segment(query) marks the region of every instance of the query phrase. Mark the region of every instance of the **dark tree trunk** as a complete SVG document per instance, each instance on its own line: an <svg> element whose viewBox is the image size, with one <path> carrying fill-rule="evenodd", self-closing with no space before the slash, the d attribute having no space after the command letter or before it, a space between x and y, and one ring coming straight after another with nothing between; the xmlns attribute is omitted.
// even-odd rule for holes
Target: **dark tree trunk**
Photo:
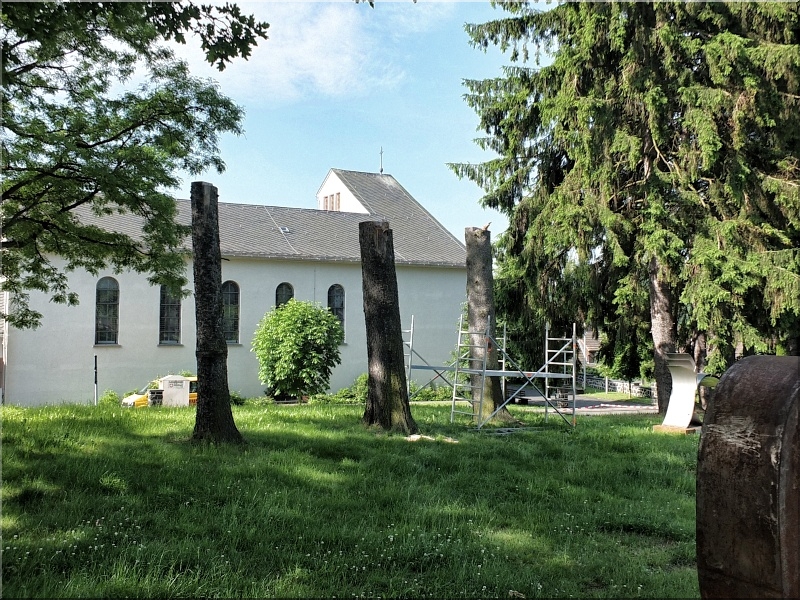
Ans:
<svg viewBox="0 0 800 600"><path fill-rule="evenodd" d="M695 364L697 374L701 372L706 368L707 353L706 332L697 332L695 335L689 350L693 357Z"/></svg>
<svg viewBox="0 0 800 600"><path fill-rule="evenodd" d="M404 361L404 353L393 245L393 236L388 222L368 222L359 224L359 237L362 265L363 302L365 318L368 358L368 394L363 422L368 425L379 425L386 430L397 430L407 434L419 431L410 410Z"/></svg>
<svg viewBox="0 0 800 600"><path fill-rule="evenodd" d="M197 392L196 421L192 438L197 441L240 443L244 441L233 420L227 376L227 346L223 332L223 314L221 288L221 257L219 240L217 188L205 182L192 182L191 189L193 259L196 315L196 350L198 383Z"/></svg>
<svg viewBox="0 0 800 600"><path fill-rule="evenodd" d="M693 357L695 364L695 370L697 374L703 372L706 366L707 355L706 332L697 332L692 342L692 345L689 350ZM704 413L707 408L711 393L711 389L706 386L699 386L698 391L699 401L699 407L696 405L691 422L694 425L702 424Z"/></svg>
<svg viewBox="0 0 800 600"><path fill-rule="evenodd" d="M654 367L657 390L658 409L660 414L665 414L668 406L672 387L672 380L667 363L667 353L675 352L676 342L676 328L672 310L672 296L670 284L664 280L660 264L654 257L649 264L651 329L654 345Z"/></svg>
<svg viewBox="0 0 800 600"><path fill-rule="evenodd" d="M782 327L783 333L782 337L785 354L789 356L800 356L800 315L798 316L790 317L786 316L785 325Z"/></svg>
<svg viewBox="0 0 800 600"><path fill-rule="evenodd" d="M489 326L489 334L496 340L496 324L493 282L491 235L487 229L477 228L465 228L467 280L466 288L468 311L468 326L470 333L471 369L482 369L484 354L484 334ZM503 402L500 378L496 377L483 378L479 375L472 375L473 409L476 420L483 421L499 407ZM486 358L486 369L499 370L498 350L495 344L490 341ZM514 421L513 417L505 407L493 418L504 421ZM478 396L481 384L483 388L483 401L481 409Z"/></svg>

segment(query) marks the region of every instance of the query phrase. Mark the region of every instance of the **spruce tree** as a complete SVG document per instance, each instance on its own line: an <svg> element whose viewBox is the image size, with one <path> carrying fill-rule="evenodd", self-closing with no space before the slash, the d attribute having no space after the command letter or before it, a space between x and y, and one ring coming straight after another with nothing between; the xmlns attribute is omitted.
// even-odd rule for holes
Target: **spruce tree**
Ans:
<svg viewBox="0 0 800 600"><path fill-rule="evenodd" d="M514 264L513 271L524 271L525 292L548 313L561 313L549 291L564 286L567 263L586 278L577 286L587 317L616 340L620 332L643 329L629 318L643 315L650 327L651 343L660 410L665 411L671 385L664 355L703 335L709 344L708 371L720 372L732 361L737 344L744 352L769 351L769 340L778 340L787 350L797 346L800 287L800 22L797 3L567 3L542 11L525 3L502 4L508 17L466 27L475 46L497 45L510 53L512 64L496 79L466 82L466 100L476 111L486 135L477 142L499 156L485 163L451 165L458 175L472 179L486 190L482 202L509 215L510 227L500 242L500 256Z"/></svg>

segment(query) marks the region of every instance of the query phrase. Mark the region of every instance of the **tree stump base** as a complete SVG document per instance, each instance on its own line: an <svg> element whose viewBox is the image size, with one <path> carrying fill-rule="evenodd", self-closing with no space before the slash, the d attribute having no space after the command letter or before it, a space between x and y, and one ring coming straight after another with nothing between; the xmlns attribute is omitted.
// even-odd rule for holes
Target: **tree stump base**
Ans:
<svg viewBox="0 0 800 600"><path fill-rule="evenodd" d="M778 356L751 356L740 360L723 375L710 400L704 423L698 452L696 512L697 565L701 597L706 598L800 598L800 429L798 418L800 407L800 357Z"/></svg>
<svg viewBox="0 0 800 600"><path fill-rule="evenodd" d="M686 435L693 434L699 434L701 430L701 426L679 427L660 424L652 426L652 431L655 433L680 434Z"/></svg>

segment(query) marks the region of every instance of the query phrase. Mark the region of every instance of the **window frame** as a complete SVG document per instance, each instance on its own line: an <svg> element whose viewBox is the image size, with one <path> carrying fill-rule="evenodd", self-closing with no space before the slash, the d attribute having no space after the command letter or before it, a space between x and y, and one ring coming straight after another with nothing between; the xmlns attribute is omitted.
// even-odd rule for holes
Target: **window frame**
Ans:
<svg viewBox="0 0 800 600"><path fill-rule="evenodd" d="M240 344L240 286L234 281L228 280L222 283L221 290L223 313L223 334L227 344ZM235 298L235 303L229 300Z"/></svg>
<svg viewBox="0 0 800 600"><path fill-rule="evenodd" d="M338 318L343 331L345 330L345 316L346 296L344 287L341 284L335 283L328 288L327 297L327 304L328 310ZM340 302L336 302L337 298ZM336 306L333 304L341 304Z"/></svg>
<svg viewBox="0 0 800 600"><path fill-rule="evenodd" d="M159 315L159 345L181 345L181 318L182 304L180 296L174 296L169 293L167 286L161 285L160 292ZM169 309L172 309L173 314L165 314ZM176 339L170 339L173 335ZM166 327L169 323L170 327Z"/></svg>
<svg viewBox="0 0 800 600"><path fill-rule="evenodd" d="M120 289L119 283L115 278L106 276L99 279L96 285L95 310L95 337L94 341L95 345L119 345L119 311ZM105 295L111 294L112 299L109 300L104 298L101 302L101 293ZM101 320L105 323L102 332L107 339L101 339ZM108 287L100 287L105 284L112 284Z"/></svg>
<svg viewBox="0 0 800 600"><path fill-rule="evenodd" d="M294 288L291 283L286 282L282 282L276 287L275 296L275 309L285 304L290 300L294 298ZM287 298L281 301L281 290L285 290L288 289L290 293Z"/></svg>

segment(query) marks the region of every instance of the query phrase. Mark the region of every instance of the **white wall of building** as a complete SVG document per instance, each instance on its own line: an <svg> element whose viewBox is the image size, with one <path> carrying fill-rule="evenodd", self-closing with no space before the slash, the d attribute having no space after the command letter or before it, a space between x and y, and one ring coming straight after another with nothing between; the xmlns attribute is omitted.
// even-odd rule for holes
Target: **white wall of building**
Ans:
<svg viewBox="0 0 800 600"><path fill-rule="evenodd" d="M191 296L182 300L181 345L159 345L159 288L150 286L143 275L102 272L96 277L84 272L70 273L70 288L80 294L81 305L73 308L51 303L45 294L31 293L30 307L45 314L41 328L34 330L7 330L4 399L5 403L27 406L67 402L90 403L94 397L94 359L97 355L99 394L112 389L121 395L141 387L154 378L183 371L196 372L194 300ZM274 306L276 287L284 281L293 285L295 299L315 301L326 307L328 287L340 283L345 291L345 342L341 348L342 363L332 372L331 391L351 385L357 376L367 371L367 358L360 265L301 261L268 261L257 259L233 258L222 262L222 279L235 281L240 286L240 344L228 345L228 387L247 397L262 396L265 386L258 381L258 361L250 349L252 336L260 319ZM402 326L408 330L413 313L415 322L414 347L430 364L447 365L456 346L458 321L465 295L465 269L396 266ZM105 275L116 278L120 288L118 345L94 345L96 282ZM428 380L429 372L417 371L415 377L421 384ZM191 279L191 264L186 270Z"/></svg>
<svg viewBox="0 0 800 600"><path fill-rule="evenodd" d="M349 189L333 171L329 171L316 196L317 200L317 208L320 210L336 210L342 212L346 212L368 214L369 211L360 203Z"/></svg>

